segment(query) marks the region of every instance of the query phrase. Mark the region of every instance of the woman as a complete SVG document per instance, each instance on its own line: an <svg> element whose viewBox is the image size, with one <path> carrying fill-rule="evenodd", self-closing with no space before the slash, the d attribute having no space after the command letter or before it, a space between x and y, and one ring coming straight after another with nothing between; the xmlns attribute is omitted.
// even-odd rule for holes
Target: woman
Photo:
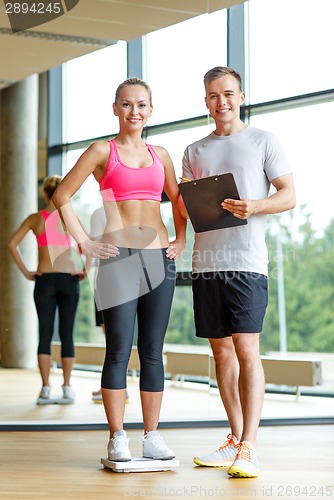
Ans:
<svg viewBox="0 0 334 500"><path fill-rule="evenodd" d="M122 83L117 89L113 109L119 120L119 132L114 140L96 142L89 147L58 187L53 199L69 230L87 256L101 259L97 279L97 302L103 311L106 334L106 355L102 373L102 395L110 432L110 439L107 446L109 460L120 461L131 461L131 455L123 425L126 390L126 372L131 351L136 317L138 321L138 350L141 364L140 377L140 391L144 426L143 457L157 459L171 459L175 454L168 448L157 431L164 384L162 349L168 322L175 283L175 260L184 249L186 220L182 217L177 206L179 192L171 159L164 148L147 145L142 141L142 131L152 113L151 89L143 80L132 78ZM101 242L90 240L78 222L70 204L71 198L91 173L99 183L107 221ZM160 214L160 202L163 189L168 196L172 204L176 236L173 242L169 243L167 231Z"/></svg>
<svg viewBox="0 0 334 500"><path fill-rule="evenodd" d="M8 244L9 251L15 263L26 278L35 282L34 297L39 323L38 363L42 381L42 388L39 395L38 402L50 399L51 388L49 379L51 364L51 344L54 328L55 313L57 308L59 312L59 334L61 342L61 361L63 373L63 398L69 402L73 402L75 395L70 383L71 374L75 359L74 355L73 328L79 297L79 281L85 277L86 273L78 270L74 257L69 234L64 232L59 216L51 199L61 179L57 174L44 178L43 187L43 196L45 203L45 209L28 216L13 235ZM38 265L36 271L30 271L26 268L19 249L19 245L30 230L35 234L38 247Z"/></svg>

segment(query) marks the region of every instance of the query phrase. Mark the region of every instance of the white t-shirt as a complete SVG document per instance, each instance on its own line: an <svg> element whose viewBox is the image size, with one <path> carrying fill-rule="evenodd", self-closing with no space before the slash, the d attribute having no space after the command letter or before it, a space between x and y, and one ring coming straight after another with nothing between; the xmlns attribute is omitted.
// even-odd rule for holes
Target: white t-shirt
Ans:
<svg viewBox="0 0 334 500"><path fill-rule="evenodd" d="M217 136L213 133L206 137L188 146L183 156L183 178L194 179L225 173L233 173L240 197L256 200L268 197L271 181L278 177L292 173L281 144L273 134L248 125L243 131L229 136ZM265 239L266 214L256 214L249 217L246 225L194 234L195 238L193 253L193 272L232 271L242 271L255 272L268 275L268 254Z"/></svg>

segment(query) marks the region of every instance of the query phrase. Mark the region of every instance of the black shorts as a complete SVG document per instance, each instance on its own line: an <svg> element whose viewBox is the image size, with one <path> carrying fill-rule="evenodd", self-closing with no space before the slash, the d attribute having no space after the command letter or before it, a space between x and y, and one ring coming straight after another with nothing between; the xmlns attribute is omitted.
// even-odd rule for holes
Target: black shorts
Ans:
<svg viewBox="0 0 334 500"><path fill-rule="evenodd" d="M222 338L230 336L234 333L261 333L265 314L268 303L268 277L258 273L234 271L220 271L216 272L194 273L192 279L195 324L197 337L206 338Z"/></svg>

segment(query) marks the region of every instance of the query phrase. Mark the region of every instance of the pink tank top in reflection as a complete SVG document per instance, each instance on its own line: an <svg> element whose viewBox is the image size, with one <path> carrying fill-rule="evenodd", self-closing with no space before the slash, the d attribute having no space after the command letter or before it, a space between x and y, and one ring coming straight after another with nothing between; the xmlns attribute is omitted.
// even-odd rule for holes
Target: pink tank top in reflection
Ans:
<svg viewBox="0 0 334 500"><path fill-rule="evenodd" d="M52 246L71 247L72 239L70 235L66 234L59 231L58 226L60 219L58 211L55 211L51 213L44 210L39 211L43 217L45 221L45 231L42 233L36 236L38 247L48 246Z"/></svg>

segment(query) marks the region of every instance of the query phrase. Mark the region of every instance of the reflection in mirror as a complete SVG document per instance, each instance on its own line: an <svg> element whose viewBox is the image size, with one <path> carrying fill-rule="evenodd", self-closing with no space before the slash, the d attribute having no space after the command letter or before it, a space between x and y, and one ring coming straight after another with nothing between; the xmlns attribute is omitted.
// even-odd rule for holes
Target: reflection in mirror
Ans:
<svg viewBox="0 0 334 500"><path fill-rule="evenodd" d="M314 385L302 386L300 400L296 402L296 386L273 384L267 385L262 418L333 416L332 399L320 396L333 394L333 346L331 331L333 316L331 309L334 282L331 273L333 257L331 170L328 161L331 156L330 118L333 114L333 92L326 89L332 80L329 49L332 43L323 43L323 36L312 38L312 52L319 54L324 62L322 71L316 71L309 77L291 82L277 72L277 60L288 61L290 78L297 70L288 41L295 38L296 26L300 26L300 8L305 3L296 0L295 10L284 0L290 13L284 40L274 34L277 27L268 22L273 16L265 0L250 0L247 4L251 14L246 51L249 57L251 102L257 104L256 115L249 105L250 124L274 132L281 139L293 167L297 191L298 205L291 220L281 219L287 327L287 357L308 357L321 362L322 379L313 378ZM147 79L154 93L154 114L147 130L147 143L164 145L172 157L177 177L181 176L183 153L187 145L207 135L213 130L204 102L203 74L210 67L227 64L227 10L223 9L147 35ZM1 421L78 422L107 424L102 404L92 402L92 392L99 389L105 342L102 328L96 326L93 295L90 279L80 282L80 299L73 333L79 356L71 377L76 396L74 405L35 405L40 388L40 377L38 368L1 370ZM207 342L196 339L193 318L191 283L176 288L165 348L165 396L160 420L225 420L226 416L216 384L212 356ZM111 113L110 79L103 80L88 107L82 107L82 96L78 90L87 75L87 66L83 59L68 65L66 120L68 142L115 133L115 127L105 111L107 101ZM261 341L261 354L279 356L278 286L276 252L276 235L269 224L267 240L272 258L269 305ZM314 97L305 95L294 109L282 110L282 103L277 103L280 112L261 113L260 102L276 98L291 97L291 89L326 93L323 102L314 103ZM128 378L129 399L125 411L125 423L141 421L135 345ZM99 196L94 179L88 179L76 200L82 222L88 229L90 215L96 207ZM121 42L99 55L111 57L112 85L126 77L126 42ZM322 30L329 41L333 32L322 27L332 19L333 1L324 0L321 11L313 8L311 17L306 14L303 33L308 33L307 23ZM188 223L188 242L183 257L177 263L178 272L190 272L193 235ZM62 371L54 360L50 378L54 394L62 396ZM69 144L72 151L66 152L64 174L68 171L82 152L82 144ZM281 0L273 0L269 3L279 17L285 10ZM309 61L306 37L300 47L301 61ZM171 224L170 208L166 202L162 207L166 225ZM31 344L35 353L35 327L31 319ZM264 51L275 49L280 57L267 58ZM24 248L23 253L31 258L30 248ZM54 345L55 360L61 357ZM321 127L310 127L310 123L322 123ZM156 71L164 60L164 71ZM31 316L35 313L31 299ZM209 12L209 0L205 3ZM268 41L263 48L263 39Z"/></svg>

